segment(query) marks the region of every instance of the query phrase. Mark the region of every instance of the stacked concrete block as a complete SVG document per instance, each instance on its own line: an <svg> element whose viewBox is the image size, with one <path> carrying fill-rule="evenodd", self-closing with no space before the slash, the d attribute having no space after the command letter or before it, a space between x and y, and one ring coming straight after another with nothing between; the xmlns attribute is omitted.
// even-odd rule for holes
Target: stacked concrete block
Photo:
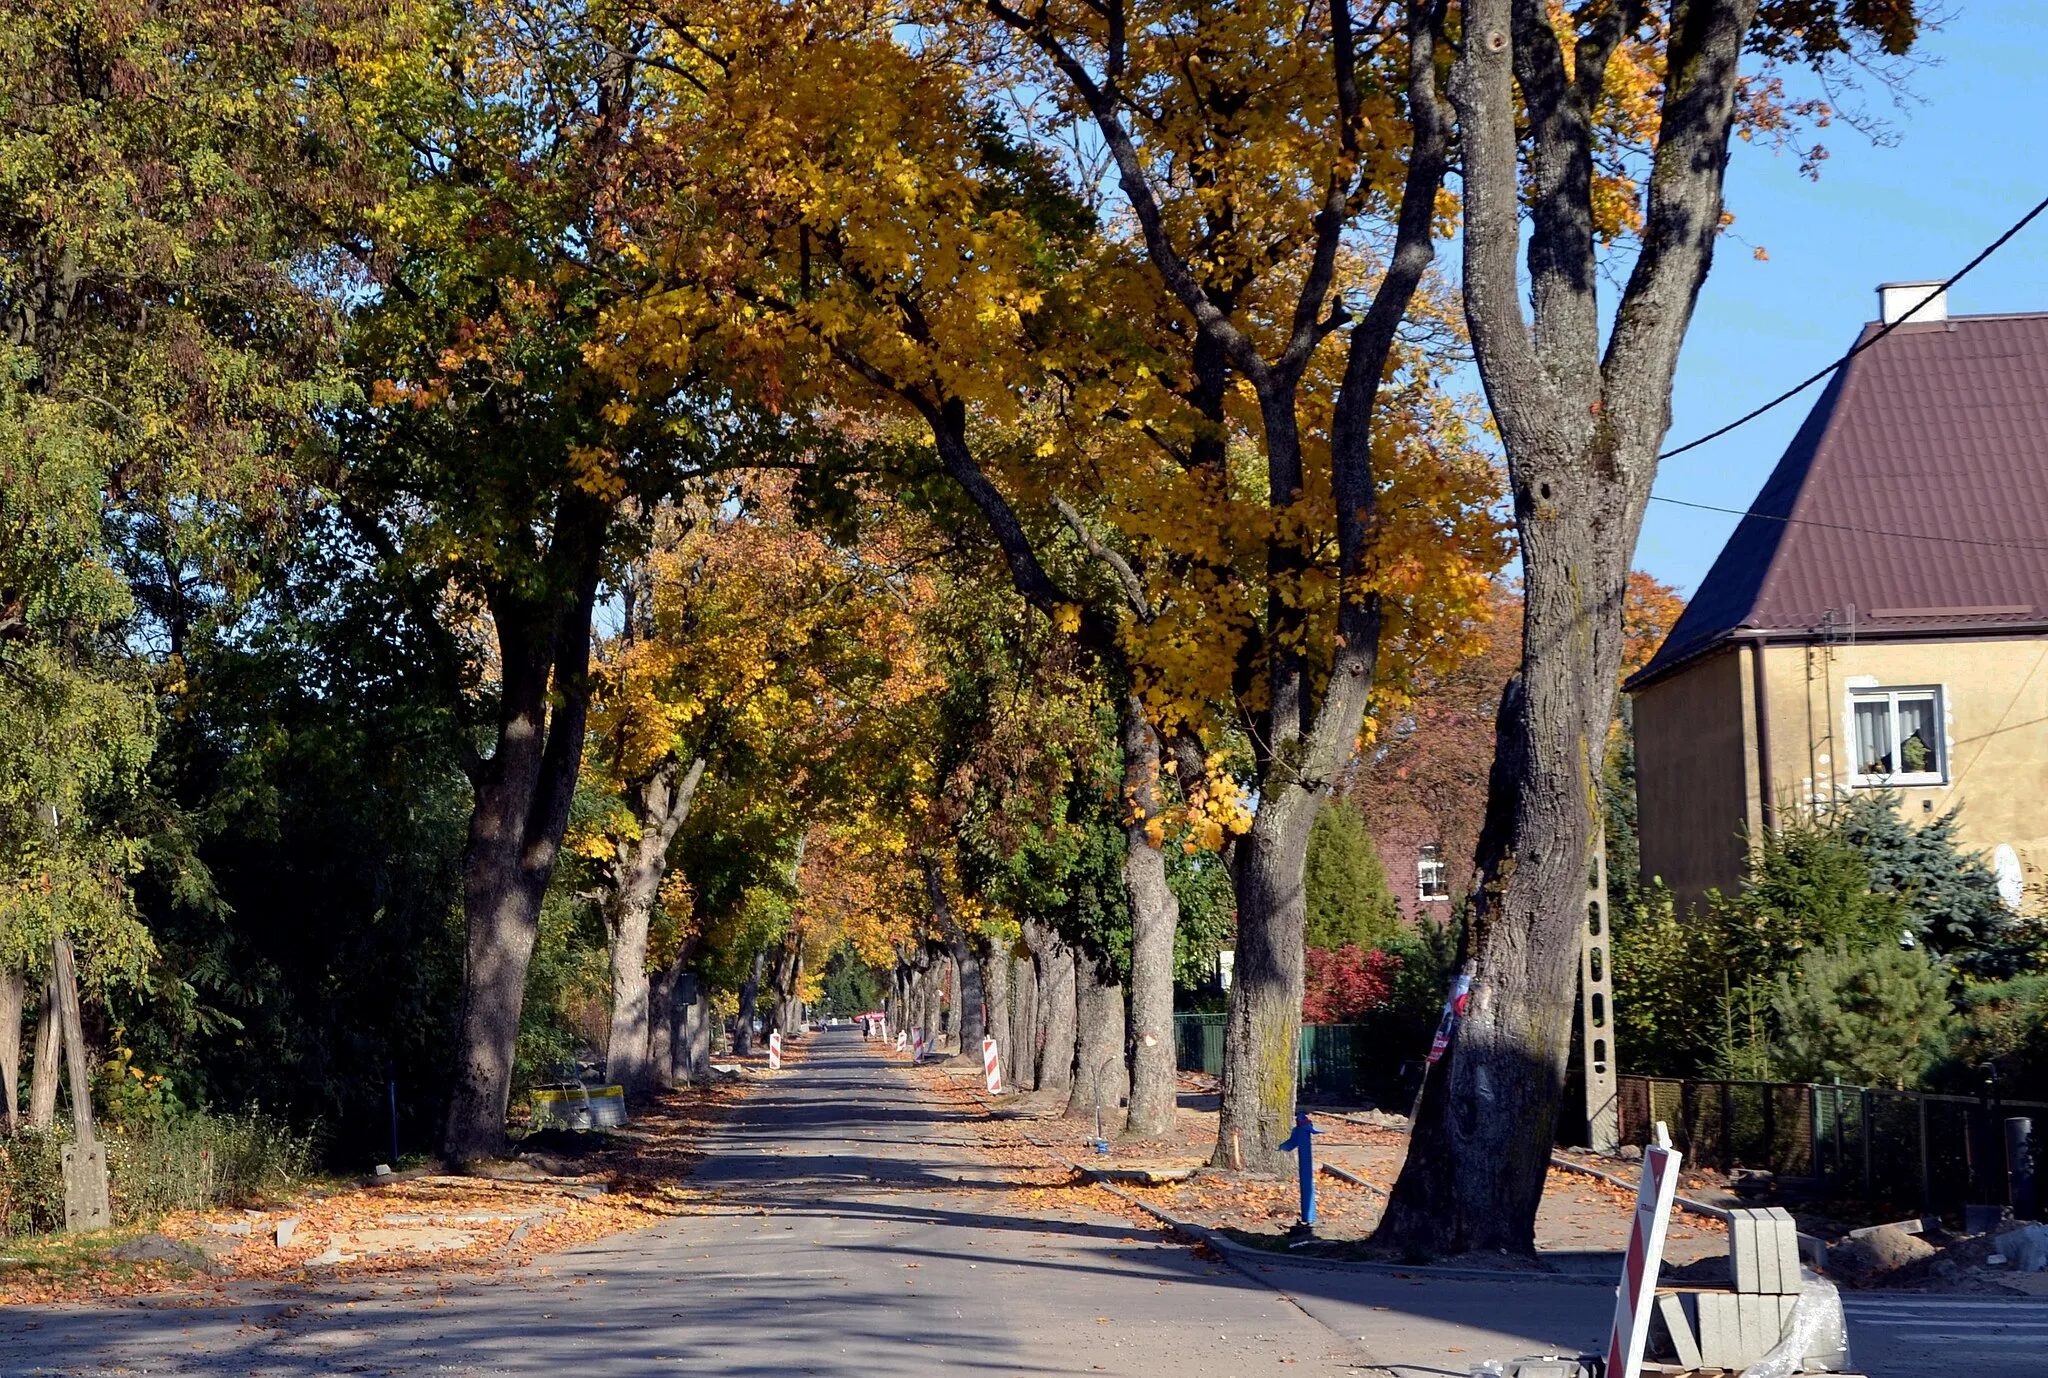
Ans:
<svg viewBox="0 0 2048 1378"><path fill-rule="evenodd" d="M1732 1289L1681 1289L1659 1296L1657 1315L1679 1362L1691 1367L1743 1370L1777 1345L1789 1326L1801 1288L1801 1262L1796 1225L1787 1211L1774 1207L1731 1211L1729 1233Z"/></svg>
<svg viewBox="0 0 2048 1378"><path fill-rule="evenodd" d="M1800 1290L1800 1258L1796 1224L1787 1211L1779 1207L1734 1210L1730 1214L1730 1268L1735 1293L1764 1295L1795 1294Z"/></svg>

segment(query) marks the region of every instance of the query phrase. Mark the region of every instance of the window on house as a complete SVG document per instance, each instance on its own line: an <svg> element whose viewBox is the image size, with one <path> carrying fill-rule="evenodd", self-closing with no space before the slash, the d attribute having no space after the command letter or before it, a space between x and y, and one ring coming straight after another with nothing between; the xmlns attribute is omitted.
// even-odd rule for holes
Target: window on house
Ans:
<svg viewBox="0 0 2048 1378"><path fill-rule="evenodd" d="M1856 690L1850 696L1855 755L1853 783L1860 785L1938 784L1945 780L1944 737L1940 690L1935 688Z"/></svg>
<svg viewBox="0 0 2048 1378"><path fill-rule="evenodd" d="M1449 887L1446 867L1440 845L1424 845L1420 850L1417 863L1417 897L1424 901L1445 900L1449 899Z"/></svg>

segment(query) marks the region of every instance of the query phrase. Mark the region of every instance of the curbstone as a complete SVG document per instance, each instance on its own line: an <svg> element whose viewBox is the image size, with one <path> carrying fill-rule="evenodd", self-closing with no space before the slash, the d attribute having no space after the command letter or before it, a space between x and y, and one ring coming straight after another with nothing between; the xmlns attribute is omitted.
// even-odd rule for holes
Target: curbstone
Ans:
<svg viewBox="0 0 2048 1378"><path fill-rule="evenodd" d="M1634 1193L1639 1184L1627 1181L1611 1173L1553 1154L1551 1165L1594 1178ZM1674 1198L1674 1204L1680 1209L1727 1224L1731 1218L1728 1210L1689 1198L1681 1194Z"/></svg>

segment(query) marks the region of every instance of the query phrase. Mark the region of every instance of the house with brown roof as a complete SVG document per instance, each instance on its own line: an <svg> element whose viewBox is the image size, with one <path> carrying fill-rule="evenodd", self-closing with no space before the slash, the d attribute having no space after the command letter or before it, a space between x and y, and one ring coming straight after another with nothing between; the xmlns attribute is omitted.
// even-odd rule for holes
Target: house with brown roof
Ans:
<svg viewBox="0 0 2048 1378"><path fill-rule="evenodd" d="M1710 888L1731 892L1741 880L1749 841L1791 810L1813 809L1863 789L1892 788L1916 822L1961 805L1959 838L1991 859L2009 904L2038 889L2048 862L2048 313L1949 316L1942 296L1914 310L1939 284L1902 283L1880 288L1881 320L1864 327L1863 341L1894 320L1903 322L1836 373L1654 659L1626 684L1634 699L1642 870L1691 906Z"/></svg>

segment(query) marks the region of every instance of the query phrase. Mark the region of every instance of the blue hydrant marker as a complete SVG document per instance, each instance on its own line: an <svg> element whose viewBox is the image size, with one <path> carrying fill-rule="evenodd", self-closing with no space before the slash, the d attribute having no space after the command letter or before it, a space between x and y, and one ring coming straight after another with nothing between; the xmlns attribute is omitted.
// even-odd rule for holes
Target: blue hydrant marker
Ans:
<svg viewBox="0 0 2048 1378"><path fill-rule="evenodd" d="M1293 1133L1279 1145L1280 1150L1297 1152L1301 1203L1300 1216L1302 1224L1312 1227L1316 1222L1315 1166L1313 1157L1312 1136L1323 1132L1314 1126L1307 1112L1298 1112Z"/></svg>

